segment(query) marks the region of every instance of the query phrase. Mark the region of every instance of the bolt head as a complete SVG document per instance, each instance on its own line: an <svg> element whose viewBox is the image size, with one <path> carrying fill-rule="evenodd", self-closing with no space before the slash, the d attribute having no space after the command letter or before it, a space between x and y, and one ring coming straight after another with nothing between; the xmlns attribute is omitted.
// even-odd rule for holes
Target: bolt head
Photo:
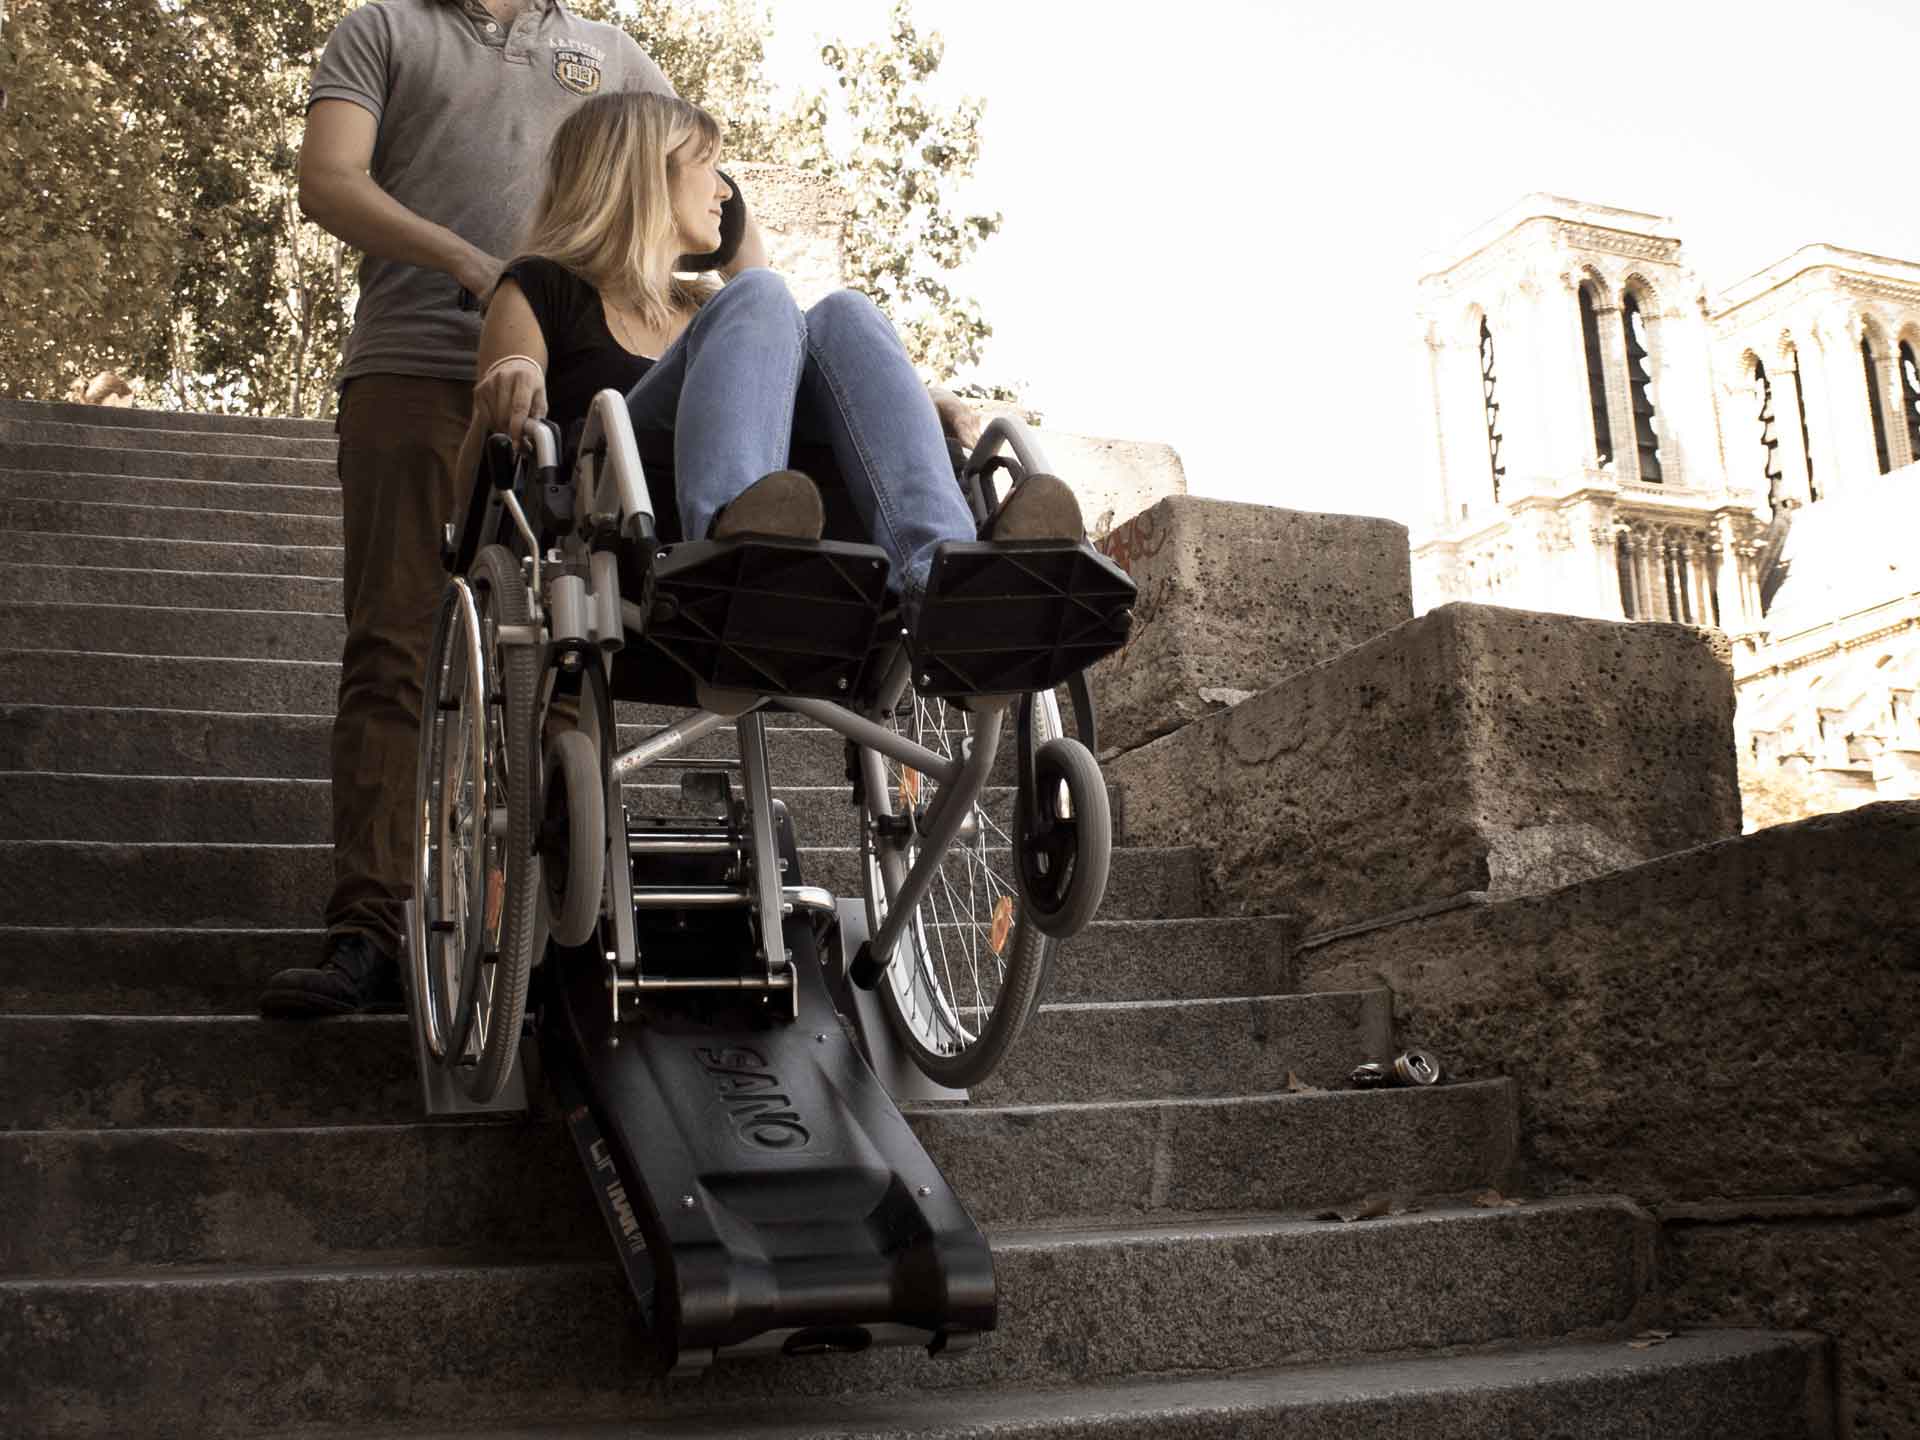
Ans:
<svg viewBox="0 0 1920 1440"><path fill-rule="evenodd" d="M917 1187L916 1193L919 1197L924 1198L930 1196L932 1187L925 1185Z"/></svg>
<svg viewBox="0 0 1920 1440"><path fill-rule="evenodd" d="M682 1209L693 1209L696 1203L694 1195L688 1194L680 1197L680 1204Z"/></svg>

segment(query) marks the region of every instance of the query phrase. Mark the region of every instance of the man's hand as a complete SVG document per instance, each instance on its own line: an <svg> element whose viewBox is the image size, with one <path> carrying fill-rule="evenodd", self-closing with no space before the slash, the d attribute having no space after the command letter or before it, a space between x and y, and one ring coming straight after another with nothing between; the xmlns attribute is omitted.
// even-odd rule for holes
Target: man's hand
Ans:
<svg viewBox="0 0 1920 1440"><path fill-rule="evenodd" d="M452 273L459 285L473 296L479 308L484 310L490 301L502 270L504 262L472 246L467 246L467 252L456 263Z"/></svg>
<svg viewBox="0 0 1920 1440"><path fill-rule="evenodd" d="M945 432L960 442L964 447L971 449L977 444L985 428L983 417L969 404L943 387L930 385L929 391Z"/></svg>

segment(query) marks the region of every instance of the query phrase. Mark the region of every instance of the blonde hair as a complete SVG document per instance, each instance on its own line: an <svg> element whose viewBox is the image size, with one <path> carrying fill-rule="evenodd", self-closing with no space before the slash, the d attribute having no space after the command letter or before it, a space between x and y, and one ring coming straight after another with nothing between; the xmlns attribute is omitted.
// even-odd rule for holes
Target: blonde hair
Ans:
<svg viewBox="0 0 1920 1440"><path fill-rule="evenodd" d="M574 108L556 132L549 147L546 180L521 254L548 258L581 276L606 296L635 311L650 326L666 325L675 313L693 310L711 293L709 288L676 279L671 272L682 251L671 206L669 179L679 169L674 157L684 144L702 161L718 150L722 133L719 123L704 110L678 98L652 92L618 91L593 97Z"/></svg>

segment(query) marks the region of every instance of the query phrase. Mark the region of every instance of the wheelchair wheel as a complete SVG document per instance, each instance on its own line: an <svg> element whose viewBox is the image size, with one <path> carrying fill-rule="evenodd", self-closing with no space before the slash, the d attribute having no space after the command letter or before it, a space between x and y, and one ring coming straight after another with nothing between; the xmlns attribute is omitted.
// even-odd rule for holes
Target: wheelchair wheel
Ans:
<svg viewBox="0 0 1920 1440"><path fill-rule="evenodd" d="M1111 861L1112 825L1109 798L1096 759L1078 740L1057 736L1044 742L1033 753L1033 786L1021 786L1017 800L1013 844L1016 876L1030 922L1049 936L1061 941L1077 934L1092 920L1104 895Z"/></svg>
<svg viewBox="0 0 1920 1440"><path fill-rule="evenodd" d="M533 647L500 643L499 627L528 625L532 610L519 565L505 547L491 544L480 551L470 572L489 684L485 709L486 820L472 827L473 844L482 854L483 892L478 951L459 978L459 1000L448 1050L462 1067L462 1084L482 1104L496 1097L510 1076L519 1043L538 920L539 861L535 851L535 778L539 762L534 716L539 663Z"/></svg>
<svg viewBox="0 0 1920 1440"><path fill-rule="evenodd" d="M541 862L552 939L566 948L584 945L592 936L600 914L605 875L606 801L600 758L592 737L578 729L557 733L547 746L544 791L545 816L542 829Z"/></svg>
<svg viewBox="0 0 1920 1440"><path fill-rule="evenodd" d="M990 813L984 799L950 851L942 871L902 934L895 956L878 985L892 1022L918 1065L932 1080L958 1088L978 1083L996 1068L1037 1004L1053 944L1029 918L1016 883L1011 835ZM904 876L919 854L919 824L933 798L937 782L888 758L885 764L893 839L883 833L890 825L870 799L863 834L863 875L870 929L877 931ZM970 717L956 707L909 692L887 722L910 739L941 755L958 756L971 733ZM1039 742L1059 733L1059 714L1050 694L1035 699L1032 728ZM1002 753L1012 750L1012 738L1003 732Z"/></svg>
<svg viewBox="0 0 1920 1440"><path fill-rule="evenodd" d="M454 576L445 587L426 668L416 781L414 895L408 948L415 1018L435 1059L448 1064L458 1010L462 976L478 965L486 893L483 849L474 838L493 807L485 755L486 696L489 689L479 615L467 581Z"/></svg>

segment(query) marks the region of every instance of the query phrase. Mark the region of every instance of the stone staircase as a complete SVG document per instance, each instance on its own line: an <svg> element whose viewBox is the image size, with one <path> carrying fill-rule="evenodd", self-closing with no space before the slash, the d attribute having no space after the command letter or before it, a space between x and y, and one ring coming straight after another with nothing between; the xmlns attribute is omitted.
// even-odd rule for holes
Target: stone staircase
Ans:
<svg viewBox="0 0 1920 1440"><path fill-rule="evenodd" d="M1825 1342L1803 1334L1713 1329L1633 1341L1663 1317L1652 1216L1617 1195L1487 1204L1517 1173L1517 1093L1508 1079L1366 1094L1337 1088L1356 1061L1392 1053L1390 992L1307 988L1294 918L1206 913L1205 856L1191 848L1120 847L1103 917L1062 956L1047 1005L1010 1061L967 1108L915 1112L912 1124L994 1241L1001 1328L968 1356L938 1362L910 1353L720 1366L695 1382L652 1377L619 1272L558 1118L433 1126L419 1121L403 1020L271 1024L252 1013L265 974L315 951L328 878L326 744L341 634L333 441L324 425L0 402L0 849L9 877L0 908L0 1434L37 1435L642 1433L663 1436L1354 1436L1811 1437L1829 1434ZM849 891L855 874L837 738L777 719L773 770L800 825L804 878ZM1385 1192L1393 1212L1348 1223L1315 1216Z"/></svg>

